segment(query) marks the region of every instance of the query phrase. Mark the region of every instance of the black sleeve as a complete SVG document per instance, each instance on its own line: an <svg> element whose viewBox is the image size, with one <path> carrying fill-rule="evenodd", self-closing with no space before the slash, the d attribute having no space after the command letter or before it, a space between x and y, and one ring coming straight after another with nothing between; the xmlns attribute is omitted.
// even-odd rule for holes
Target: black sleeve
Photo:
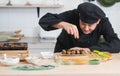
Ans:
<svg viewBox="0 0 120 76"><path fill-rule="evenodd" d="M71 22L75 19L72 18L74 18L74 14L75 10L69 10L71 11L62 12L64 13L56 14L49 13L45 14L39 21L39 24L43 29L47 31L51 30L55 30L57 28L50 27L53 25L58 23L62 21L67 21L65 22L73 23Z"/></svg>
<svg viewBox="0 0 120 76"><path fill-rule="evenodd" d="M96 49L103 51L108 51L112 53L118 53L120 50L120 41L117 35L114 31L111 25L111 24L108 19L104 19L106 20L102 21L101 25L99 25L103 27L101 28L100 28L103 36L105 40L105 42L101 43L100 43L97 45L90 47L91 50L96 50L94 49L98 50Z"/></svg>

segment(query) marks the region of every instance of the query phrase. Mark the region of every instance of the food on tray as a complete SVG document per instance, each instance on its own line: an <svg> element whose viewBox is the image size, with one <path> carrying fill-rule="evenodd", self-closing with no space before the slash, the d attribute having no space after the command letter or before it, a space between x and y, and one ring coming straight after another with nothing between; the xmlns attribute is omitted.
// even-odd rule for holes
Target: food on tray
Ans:
<svg viewBox="0 0 120 76"><path fill-rule="evenodd" d="M81 54L77 55L78 54L74 55L73 54L71 55L66 54L68 55L61 55L60 53L56 53L55 56L55 61L59 64L63 64L67 65L72 64L88 64L89 58L90 57L86 55L86 56Z"/></svg>
<svg viewBox="0 0 120 76"><path fill-rule="evenodd" d="M94 50L93 52L99 55L100 56L107 58L109 58L111 57L103 52L98 51L100 50Z"/></svg>
<svg viewBox="0 0 120 76"><path fill-rule="evenodd" d="M59 54L56 54L55 57L56 62L62 64L88 64L89 59L89 55L86 54L84 50L73 50L67 49L69 50L61 50L63 51Z"/></svg>
<svg viewBox="0 0 120 76"><path fill-rule="evenodd" d="M0 50L27 50L28 46L29 45L25 42L0 42Z"/></svg>
<svg viewBox="0 0 120 76"><path fill-rule="evenodd" d="M98 59L91 59L93 60L89 60L89 64L93 65L100 64L101 61Z"/></svg>
<svg viewBox="0 0 120 76"><path fill-rule="evenodd" d="M100 64L100 63L111 59L112 57L112 55L108 52L103 52L96 50L92 51L94 52L87 53L83 50L62 50L62 52L60 53L55 54L55 61L60 64Z"/></svg>
<svg viewBox="0 0 120 76"><path fill-rule="evenodd" d="M62 50L62 55L81 55L79 54L85 55L85 51L83 50L73 50L67 49L69 50Z"/></svg>
<svg viewBox="0 0 120 76"><path fill-rule="evenodd" d="M93 52L99 56L100 56L103 61L111 60L112 58L112 54L111 54L108 52L102 52L98 50L93 50Z"/></svg>

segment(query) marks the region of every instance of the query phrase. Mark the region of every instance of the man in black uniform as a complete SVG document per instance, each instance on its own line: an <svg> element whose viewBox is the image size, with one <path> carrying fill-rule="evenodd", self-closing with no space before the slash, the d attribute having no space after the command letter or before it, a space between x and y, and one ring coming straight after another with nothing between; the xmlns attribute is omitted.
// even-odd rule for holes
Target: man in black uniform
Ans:
<svg viewBox="0 0 120 76"><path fill-rule="evenodd" d="M61 33L57 39L56 45L54 51L55 52L60 52L64 49L82 50L85 50L89 52L94 50L107 51L113 53L118 53L120 50L120 41L113 29L109 20L106 16L104 12L97 6L95 4L89 3L86 2L79 5L77 9L70 10L59 14L56 14L48 13L41 18L39 22L40 25L43 29L48 31L62 28L63 29ZM100 43L99 40L102 35L105 40L105 41Z"/></svg>

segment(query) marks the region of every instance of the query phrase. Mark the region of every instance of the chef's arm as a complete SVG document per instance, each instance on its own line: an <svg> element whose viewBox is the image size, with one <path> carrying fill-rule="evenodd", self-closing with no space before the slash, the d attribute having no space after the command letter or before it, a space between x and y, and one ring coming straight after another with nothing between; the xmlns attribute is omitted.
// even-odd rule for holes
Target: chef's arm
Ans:
<svg viewBox="0 0 120 76"><path fill-rule="evenodd" d="M46 13L48 14L46 14L39 20L39 24L44 30L48 31L58 29L50 26L52 26L56 24L57 24L62 21L60 18L59 19L57 14Z"/></svg>
<svg viewBox="0 0 120 76"><path fill-rule="evenodd" d="M55 28L51 26L57 25L60 24L58 23L63 24L63 21L64 22L73 24L72 20L73 21L74 18L75 20L75 15L74 17L76 10L71 10L69 11L63 12L59 14L48 13L41 17L39 21L39 25L45 30L47 31L52 30L53 30L58 28L64 28L60 26L60 27L59 26L55 26ZM61 23L61 22L62 22L62 23Z"/></svg>
<svg viewBox="0 0 120 76"><path fill-rule="evenodd" d="M74 35L74 38L79 38L79 35L78 30L76 25L72 24L71 20L72 22L74 18L72 17L75 17L71 15L75 15L72 13L75 11L68 11L60 14L54 14L48 13L42 17L39 21L40 26L45 30L48 31L57 29L62 28L66 31L67 31L68 34Z"/></svg>

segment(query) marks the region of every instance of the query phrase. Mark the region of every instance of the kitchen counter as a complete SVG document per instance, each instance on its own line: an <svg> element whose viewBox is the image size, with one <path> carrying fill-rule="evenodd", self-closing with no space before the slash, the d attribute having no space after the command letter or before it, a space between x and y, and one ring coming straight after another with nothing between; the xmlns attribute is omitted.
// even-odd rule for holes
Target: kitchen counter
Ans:
<svg viewBox="0 0 120 76"><path fill-rule="evenodd" d="M105 62L100 63L102 64L96 65L59 65L55 63L53 59L48 59L44 60L46 59L41 60L41 63L39 64L49 64L56 65L57 67L53 69L49 70L45 70L29 71L15 70L11 70L11 67L5 66L7 67L3 66L0 66L0 76L120 76L120 54L113 54L113 56L112 60Z"/></svg>

